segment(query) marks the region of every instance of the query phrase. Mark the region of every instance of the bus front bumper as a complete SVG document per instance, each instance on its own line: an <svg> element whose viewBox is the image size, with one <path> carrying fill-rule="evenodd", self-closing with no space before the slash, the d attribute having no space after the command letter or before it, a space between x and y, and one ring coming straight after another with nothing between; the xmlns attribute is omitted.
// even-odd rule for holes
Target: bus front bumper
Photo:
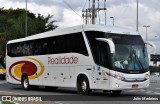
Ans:
<svg viewBox="0 0 160 104"><path fill-rule="evenodd" d="M132 90L137 89L141 89L148 88L150 84L150 80L149 79L145 81L141 82L126 82L119 80L116 79L110 83L110 89L113 90L125 90L129 89L127 90L134 89Z"/></svg>

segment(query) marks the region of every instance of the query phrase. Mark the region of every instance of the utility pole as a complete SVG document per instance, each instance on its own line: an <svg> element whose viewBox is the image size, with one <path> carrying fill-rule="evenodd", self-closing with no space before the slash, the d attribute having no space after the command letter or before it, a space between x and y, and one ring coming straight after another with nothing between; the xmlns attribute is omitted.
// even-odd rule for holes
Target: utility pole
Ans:
<svg viewBox="0 0 160 104"><path fill-rule="evenodd" d="M95 0L93 0L92 3L92 24L96 24L95 23L96 16L95 18L96 15L95 10Z"/></svg>
<svg viewBox="0 0 160 104"><path fill-rule="evenodd" d="M104 0L104 4L105 16L105 26L106 24L106 9L107 11L106 6L106 0Z"/></svg>
<svg viewBox="0 0 160 104"><path fill-rule="evenodd" d="M138 0L137 1L137 33L138 31L138 8L139 10L138 5Z"/></svg>
<svg viewBox="0 0 160 104"><path fill-rule="evenodd" d="M90 20L91 18L91 24L96 24L97 12L99 12L101 10L105 10L105 25L106 23L106 6L105 8L106 4L105 5L106 1L107 0L104 0L104 8L100 8L99 5L99 0L98 1L98 8L96 8L96 0L92 0L92 5L90 8L90 0L89 1L89 8L85 10L82 10L83 14L82 15L83 19L85 19L85 24L88 24L88 16ZM100 16L99 18L99 24L100 22Z"/></svg>
<svg viewBox="0 0 160 104"><path fill-rule="evenodd" d="M85 24L88 24L89 23L88 19L89 21L91 17L91 15L88 9L84 10L82 10L83 14L82 15L83 19L85 19Z"/></svg>

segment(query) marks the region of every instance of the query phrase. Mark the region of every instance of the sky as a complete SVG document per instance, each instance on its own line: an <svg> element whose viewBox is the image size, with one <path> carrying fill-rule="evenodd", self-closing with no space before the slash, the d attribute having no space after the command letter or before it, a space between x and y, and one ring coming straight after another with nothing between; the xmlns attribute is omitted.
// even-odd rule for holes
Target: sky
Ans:
<svg viewBox="0 0 160 104"><path fill-rule="evenodd" d="M88 8L89 0L27 0L28 4L27 9L28 7L28 10L36 14L36 15L39 13L45 16L49 14L54 15L52 19L57 21L56 24L61 28L69 27L83 24L82 13L82 9L84 9ZM160 22L160 11L159 0L138 0L139 2L139 32L145 41L146 39L146 28L142 27L145 25L150 26L147 30L148 30L148 34L147 36L149 41L153 42L156 46L157 50L157 54L160 54L160 44L159 46L160 40L160 28L159 30ZM107 8L107 12L106 10L107 16L107 25L112 25L113 21L110 17L114 17L115 19L115 26L121 26L130 28L134 30L136 30L136 22L137 0L106 0L107 2L106 6ZM0 0L0 8L4 7L4 9L5 9L14 8L12 9L21 8L26 8L26 0ZM101 18L101 23L104 23L104 12L102 11L100 12ZM154 48L150 47L148 49L149 53L153 53ZM100 6L103 7L103 3L101 3L105 0L100 0Z"/></svg>

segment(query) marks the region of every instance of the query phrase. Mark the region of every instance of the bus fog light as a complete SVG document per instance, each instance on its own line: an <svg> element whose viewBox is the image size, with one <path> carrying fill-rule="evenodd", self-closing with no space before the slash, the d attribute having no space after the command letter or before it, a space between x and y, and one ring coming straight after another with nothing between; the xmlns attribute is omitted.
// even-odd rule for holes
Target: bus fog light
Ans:
<svg viewBox="0 0 160 104"><path fill-rule="evenodd" d="M116 87L119 87L119 84L116 83Z"/></svg>
<svg viewBox="0 0 160 104"><path fill-rule="evenodd" d="M145 78L148 79L150 78L150 75L149 74L145 74Z"/></svg>

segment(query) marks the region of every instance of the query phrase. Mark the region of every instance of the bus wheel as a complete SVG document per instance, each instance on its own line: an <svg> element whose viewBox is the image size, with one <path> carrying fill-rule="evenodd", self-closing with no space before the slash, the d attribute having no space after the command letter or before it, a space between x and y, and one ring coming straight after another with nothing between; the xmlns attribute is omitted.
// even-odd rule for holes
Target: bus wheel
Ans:
<svg viewBox="0 0 160 104"><path fill-rule="evenodd" d="M25 90L29 90L30 88L29 81L27 76L23 76L21 84L22 84L22 88Z"/></svg>
<svg viewBox="0 0 160 104"><path fill-rule="evenodd" d="M116 90L118 91L112 91L112 94L117 96L118 94L119 96L122 91L120 90Z"/></svg>
<svg viewBox="0 0 160 104"><path fill-rule="evenodd" d="M85 95L89 95L91 92L91 90L89 86L89 82L87 77L83 77L81 80L80 89L81 93Z"/></svg>

